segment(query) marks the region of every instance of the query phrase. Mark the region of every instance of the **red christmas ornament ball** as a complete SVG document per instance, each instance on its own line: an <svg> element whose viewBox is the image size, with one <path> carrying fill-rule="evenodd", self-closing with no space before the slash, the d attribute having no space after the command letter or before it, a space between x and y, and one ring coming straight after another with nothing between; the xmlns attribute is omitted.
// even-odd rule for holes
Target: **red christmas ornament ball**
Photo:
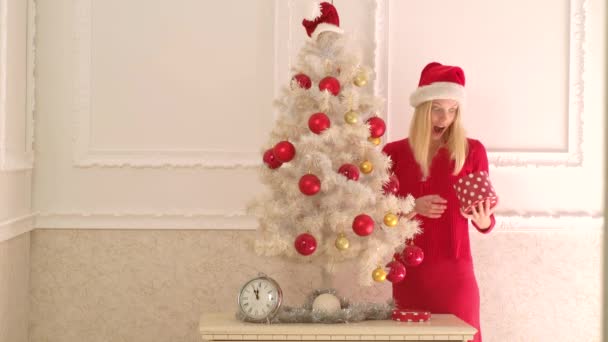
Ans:
<svg viewBox="0 0 608 342"><path fill-rule="evenodd" d="M299 183L299 188L302 193L306 195L310 196L314 195L320 191L321 183L318 177L312 174L306 174L300 178Z"/></svg>
<svg viewBox="0 0 608 342"><path fill-rule="evenodd" d="M406 269L404 264L399 261L395 260L394 260L390 262L385 266L390 269L387 275L386 279L393 283L397 283L405 279L406 273Z"/></svg>
<svg viewBox="0 0 608 342"><path fill-rule="evenodd" d="M330 127L331 123L329 119L325 113L320 112L311 115L308 122L309 129L315 134L319 134Z"/></svg>
<svg viewBox="0 0 608 342"><path fill-rule="evenodd" d="M313 235L306 233L304 233L297 236L295 240L294 245L295 249L301 254L305 256L310 255L315 252L317 247L317 242Z"/></svg>
<svg viewBox="0 0 608 342"><path fill-rule="evenodd" d="M389 181L383 185L383 190L384 194L392 194L396 195L398 193L400 184L398 179L396 175L395 176L394 174L389 177Z"/></svg>
<svg viewBox="0 0 608 342"><path fill-rule="evenodd" d="M374 228L374 220L369 216L365 214L361 214L356 216L352 224L352 228L355 233L360 236L365 236L369 235L373 232Z"/></svg>
<svg viewBox="0 0 608 342"><path fill-rule="evenodd" d="M334 95L334 96L339 94L340 90L340 83L336 78L332 77L324 77L319 83L319 90L323 91L327 89L330 93Z"/></svg>
<svg viewBox="0 0 608 342"><path fill-rule="evenodd" d="M415 245L409 245L404 248L401 257L406 266L417 266L422 262L424 258L424 254L423 250L419 247Z"/></svg>
<svg viewBox="0 0 608 342"><path fill-rule="evenodd" d="M359 178L360 173L359 172L359 168L352 164L350 164L346 163L348 164L344 164L339 168L338 173L344 175L347 179L357 181Z"/></svg>
<svg viewBox="0 0 608 342"><path fill-rule="evenodd" d="M263 160L266 165L271 169L275 169L281 166L282 164L281 162L277 160L273 152L273 149L269 149L264 153L263 158Z"/></svg>
<svg viewBox="0 0 608 342"><path fill-rule="evenodd" d="M383 119L379 117L375 116L370 118L366 121L369 124L370 128L370 136L374 138L378 138L385 134L386 129L386 125Z"/></svg>
<svg viewBox="0 0 608 342"><path fill-rule="evenodd" d="M311 88L312 84L310 77L302 73L298 73L300 74L296 74L293 78L293 80L295 80L301 88L307 89Z"/></svg>
<svg viewBox="0 0 608 342"><path fill-rule="evenodd" d="M294 157L296 152L294 145L292 144L288 141L281 141L274 146L273 151L274 154L277 160L283 163L291 161Z"/></svg>

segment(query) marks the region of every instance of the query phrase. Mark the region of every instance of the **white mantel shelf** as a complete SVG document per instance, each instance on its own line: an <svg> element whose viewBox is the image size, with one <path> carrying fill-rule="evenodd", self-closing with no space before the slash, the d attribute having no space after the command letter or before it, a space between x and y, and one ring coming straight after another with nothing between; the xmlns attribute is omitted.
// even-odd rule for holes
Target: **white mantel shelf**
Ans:
<svg viewBox="0 0 608 342"><path fill-rule="evenodd" d="M399 322L388 320L362 322L342 324L259 324L242 322L236 319L234 313L224 313L222 314L206 314L201 317L199 328L203 342L219 341L332 341L336 340L375 341L411 340L418 341L467 341L473 338L476 329L455 316L447 314L434 314L428 322L417 323L411 322Z"/></svg>

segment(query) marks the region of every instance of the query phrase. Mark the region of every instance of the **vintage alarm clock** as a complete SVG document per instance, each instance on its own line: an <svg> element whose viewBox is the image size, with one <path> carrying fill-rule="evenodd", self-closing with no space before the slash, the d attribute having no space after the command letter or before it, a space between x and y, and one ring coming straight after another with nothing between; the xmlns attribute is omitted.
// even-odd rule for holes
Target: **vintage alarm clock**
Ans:
<svg viewBox="0 0 608 342"><path fill-rule="evenodd" d="M255 322L268 322L277 314L282 302L282 291L278 283L273 279L261 273L258 276L246 282L239 291L237 300L240 312L244 317L246 321Z"/></svg>

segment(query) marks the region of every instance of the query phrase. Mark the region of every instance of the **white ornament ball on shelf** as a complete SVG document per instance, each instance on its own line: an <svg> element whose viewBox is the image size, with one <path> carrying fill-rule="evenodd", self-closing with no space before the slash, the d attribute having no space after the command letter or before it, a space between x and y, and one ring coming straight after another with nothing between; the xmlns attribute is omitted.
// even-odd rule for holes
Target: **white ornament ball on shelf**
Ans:
<svg viewBox="0 0 608 342"><path fill-rule="evenodd" d="M326 312L328 314L333 314L342 308L339 300L335 295L328 293L318 295L315 299L312 306L313 310L317 310Z"/></svg>

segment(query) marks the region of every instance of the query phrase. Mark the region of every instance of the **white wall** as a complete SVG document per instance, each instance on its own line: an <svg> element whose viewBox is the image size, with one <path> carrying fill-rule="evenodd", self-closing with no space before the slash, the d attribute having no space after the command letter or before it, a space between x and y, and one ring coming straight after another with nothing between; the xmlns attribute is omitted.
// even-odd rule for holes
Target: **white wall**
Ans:
<svg viewBox="0 0 608 342"><path fill-rule="evenodd" d="M32 149L33 137L34 82L33 73L33 46L34 28L33 19L34 13L33 2L10 0L2 0L0 4L1 13L4 16L0 22L0 242L9 239L30 230L32 224L31 201L31 171L33 167L33 153Z"/></svg>
<svg viewBox="0 0 608 342"><path fill-rule="evenodd" d="M254 168L273 121L272 99L291 76L290 64L306 38L299 22L308 12L310 1L240 1L202 2L58 0L38 3L37 34L36 162L34 192L37 228L32 237L32 337L75 342L96 333L108 339L155 340L183 338L194 341L197 316L233 299L237 280L226 280L228 285L213 295L200 289L226 278L226 271L256 267L250 251L237 249L251 233L237 230L255 228L255 221L244 214L244 203L261 188ZM541 340L599 340L599 258L602 221L603 110L604 40L605 4L599 0L589 0L584 12L580 1L487 3L479 0L463 4L437 0L423 2L335 0L343 28L360 38L366 61L379 72L374 88L388 99L386 114L390 140L404 137L411 113L407 100L422 67L430 58L465 67L469 100L465 122L471 136L481 139L490 151L492 177L502 200L497 230L489 236L471 235L482 298L482 327L487 341ZM367 298L366 292L339 281L337 285L346 293ZM580 329L550 328L574 315ZM278 273L291 267L273 259L265 266ZM151 332L145 327L169 320L170 330ZM294 289L302 279L281 273L288 288ZM132 281L119 275L128 269L149 282ZM157 303L132 313L127 303ZM390 297L389 288L376 289L378 299ZM116 231L89 231L85 229L111 229ZM107 290L114 283L121 291ZM174 229L194 229L187 234ZM164 229L134 231L126 229Z"/></svg>
<svg viewBox="0 0 608 342"><path fill-rule="evenodd" d="M24 342L28 340L29 308L29 240L33 222L31 195L33 159L32 143L33 139L33 118L34 100L33 63L34 12L33 1L13 0L0 0L0 340Z"/></svg>
<svg viewBox="0 0 608 342"><path fill-rule="evenodd" d="M54 26L39 34L40 68L39 87L46 90L40 96L40 114L38 139L45 142L37 156L35 207L41 211L36 227L121 228L238 228L253 222L243 217L243 208L249 194L246 190L229 193L228 189L256 189L256 176L252 169L259 161L258 151L264 139L260 132L268 131L273 119L272 99L274 92L274 40L264 38L273 36L274 2L221 1L210 7L207 2L185 1L170 4L164 1L60 1L49 8L40 3L41 11L51 11L53 17L39 20L40 27ZM230 24L223 17L214 13L230 13Z"/></svg>

